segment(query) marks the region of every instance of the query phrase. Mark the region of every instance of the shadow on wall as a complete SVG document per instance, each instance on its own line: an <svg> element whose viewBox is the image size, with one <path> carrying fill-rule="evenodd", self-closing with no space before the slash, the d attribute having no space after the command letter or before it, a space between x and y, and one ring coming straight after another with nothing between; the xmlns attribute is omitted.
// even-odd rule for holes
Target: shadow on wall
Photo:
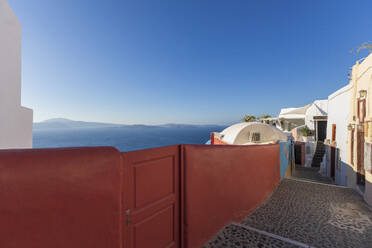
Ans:
<svg viewBox="0 0 372 248"><path fill-rule="evenodd" d="M367 203L371 206L372 206L372 177L370 173L368 173L366 178L365 185L365 191L364 198Z"/></svg>
<svg viewBox="0 0 372 248"><path fill-rule="evenodd" d="M347 172L350 167L348 164L341 160L338 160L337 167L336 165L335 178L335 183L342 186L347 186Z"/></svg>
<svg viewBox="0 0 372 248"><path fill-rule="evenodd" d="M335 149L335 154L333 158L331 152L331 145L325 145L325 151L323 160L321 166L321 173L323 176L332 177L337 185L345 186L354 188L356 181L356 176L352 166L345 162L341 160L340 154L341 150L338 148ZM333 163L332 161L332 159L336 160Z"/></svg>
<svg viewBox="0 0 372 248"><path fill-rule="evenodd" d="M356 186L356 177L357 179L356 172L354 170L352 165L345 163L343 163L343 166L345 167L346 185L344 185L348 187L355 188Z"/></svg>

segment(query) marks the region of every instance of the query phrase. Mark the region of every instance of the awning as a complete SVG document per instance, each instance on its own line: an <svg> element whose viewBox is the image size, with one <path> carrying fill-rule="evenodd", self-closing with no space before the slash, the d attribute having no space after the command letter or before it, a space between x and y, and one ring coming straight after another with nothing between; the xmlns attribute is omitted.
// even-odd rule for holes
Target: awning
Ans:
<svg viewBox="0 0 372 248"><path fill-rule="evenodd" d="M279 117L283 116L283 117L287 115L303 115L305 116L307 109L313 104L309 104L303 107L297 108L296 108L290 111L280 114Z"/></svg>

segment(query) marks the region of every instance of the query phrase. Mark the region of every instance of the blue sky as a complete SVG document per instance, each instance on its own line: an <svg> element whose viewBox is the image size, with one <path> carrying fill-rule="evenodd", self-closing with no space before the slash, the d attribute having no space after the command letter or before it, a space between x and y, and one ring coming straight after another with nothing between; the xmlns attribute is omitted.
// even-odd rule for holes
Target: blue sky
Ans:
<svg viewBox="0 0 372 248"><path fill-rule="evenodd" d="M288 0L226 1L209 0L168 1L78 0L8 0L23 26L23 64L22 105L33 108L35 121L58 117L89 121L154 124L165 123L224 124L238 121L245 114L278 114L280 108L304 106L316 99L322 99L348 83L348 70L358 58L366 56L366 52L356 55L349 52L352 48L372 39L372 1L308 1Z"/></svg>

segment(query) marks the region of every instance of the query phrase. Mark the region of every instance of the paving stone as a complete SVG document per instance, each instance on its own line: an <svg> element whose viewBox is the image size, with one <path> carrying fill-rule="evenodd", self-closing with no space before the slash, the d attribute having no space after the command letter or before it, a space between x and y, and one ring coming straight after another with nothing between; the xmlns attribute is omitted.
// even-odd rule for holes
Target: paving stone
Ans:
<svg viewBox="0 0 372 248"><path fill-rule="evenodd" d="M320 168L314 167L304 167L296 164L295 169L292 173L292 177L294 178L308 180L323 183L330 184L334 184L333 180L331 178L322 176L319 173Z"/></svg>
<svg viewBox="0 0 372 248"><path fill-rule="evenodd" d="M262 205L242 222L243 224L316 247L354 247L363 248L372 247L372 212L358 193L352 189L345 188L287 179L284 179L267 202Z"/></svg>
<svg viewBox="0 0 372 248"><path fill-rule="evenodd" d="M254 231L248 230L242 227L238 226L232 224L226 227L221 231L219 233L216 237L203 247L206 248L251 248L257 247L264 248L281 248L286 247L290 248L295 247L297 248L298 246L264 235Z"/></svg>
<svg viewBox="0 0 372 248"><path fill-rule="evenodd" d="M372 248L372 212L370 207L365 203L363 199L355 190L341 187L336 187L331 179L321 176L318 172L319 168L306 168L297 165L292 177L298 180L285 179L281 182L270 198L241 223L248 226L315 247L338 248L350 247L363 248ZM222 230L205 248L215 247L297 247L289 243L252 231L230 225Z"/></svg>

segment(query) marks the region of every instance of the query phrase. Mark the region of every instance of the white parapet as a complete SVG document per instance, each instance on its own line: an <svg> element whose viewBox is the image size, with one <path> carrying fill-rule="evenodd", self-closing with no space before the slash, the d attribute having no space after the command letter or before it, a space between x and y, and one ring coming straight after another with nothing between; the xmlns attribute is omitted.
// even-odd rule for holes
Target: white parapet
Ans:
<svg viewBox="0 0 372 248"><path fill-rule="evenodd" d="M21 106L21 26L17 18L6 0L0 0L0 149L19 148L32 148L32 130L33 112L32 110Z"/></svg>

